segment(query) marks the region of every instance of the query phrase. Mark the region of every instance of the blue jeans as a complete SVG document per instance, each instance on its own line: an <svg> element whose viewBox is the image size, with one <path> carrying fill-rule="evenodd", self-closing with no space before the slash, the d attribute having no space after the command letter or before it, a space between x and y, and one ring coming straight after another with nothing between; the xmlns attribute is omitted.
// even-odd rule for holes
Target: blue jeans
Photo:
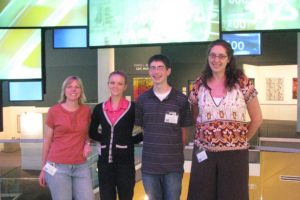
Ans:
<svg viewBox="0 0 300 200"><path fill-rule="evenodd" d="M163 174L159 175L153 174L142 173L142 179L145 191L149 199L150 200L179 200L180 198L183 173L181 172L173 172L171 173Z"/></svg>
<svg viewBox="0 0 300 200"><path fill-rule="evenodd" d="M92 186L92 181L90 171L87 163L74 165L68 164L59 164L48 162L58 170L56 172L53 176L45 172L45 178L48 186L50 190L51 194L53 200L94 200L94 196Z"/></svg>

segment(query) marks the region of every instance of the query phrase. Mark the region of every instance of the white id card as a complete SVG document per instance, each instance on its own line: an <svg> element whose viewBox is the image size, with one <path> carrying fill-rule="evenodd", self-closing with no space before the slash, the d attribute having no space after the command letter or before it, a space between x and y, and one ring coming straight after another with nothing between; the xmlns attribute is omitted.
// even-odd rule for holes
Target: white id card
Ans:
<svg viewBox="0 0 300 200"><path fill-rule="evenodd" d="M198 163L200 163L208 158L205 150L203 150L196 153L197 160L198 158Z"/></svg>
<svg viewBox="0 0 300 200"><path fill-rule="evenodd" d="M164 122L167 123L177 124L178 122L178 114L175 112L166 112L165 117L165 118Z"/></svg>
<svg viewBox="0 0 300 200"><path fill-rule="evenodd" d="M50 164L49 163L45 163L47 164L43 167L43 170L47 172L48 173L53 176L53 174L54 176L57 170L57 168L56 168Z"/></svg>

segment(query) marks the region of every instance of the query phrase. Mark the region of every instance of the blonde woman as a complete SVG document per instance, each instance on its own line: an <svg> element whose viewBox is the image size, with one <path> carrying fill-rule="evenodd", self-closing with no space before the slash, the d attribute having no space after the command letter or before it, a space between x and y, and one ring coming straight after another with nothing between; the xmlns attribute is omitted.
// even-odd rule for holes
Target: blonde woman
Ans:
<svg viewBox="0 0 300 200"><path fill-rule="evenodd" d="M42 157L42 168L39 178L39 182L42 187L48 185L53 200L93 200L92 182L89 168L86 160L90 149L88 135L88 124L89 126L91 112L89 107L83 104L86 99L82 82L80 78L76 76L69 76L63 81L61 92L61 98L58 103L51 107L48 112L46 121Z"/></svg>

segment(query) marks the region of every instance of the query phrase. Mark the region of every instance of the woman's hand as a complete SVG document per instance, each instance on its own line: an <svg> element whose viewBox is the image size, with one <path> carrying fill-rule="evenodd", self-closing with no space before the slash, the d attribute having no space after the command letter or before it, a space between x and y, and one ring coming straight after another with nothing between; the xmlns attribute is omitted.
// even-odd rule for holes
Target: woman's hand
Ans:
<svg viewBox="0 0 300 200"><path fill-rule="evenodd" d="M86 159L87 157L91 152L90 142L86 142L84 146L83 155Z"/></svg>
<svg viewBox="0 0 300 200"><path fill-rule="evenodd" d="M41 170L39 177L39 185L42 187L46 187L45 174L44 170Z"/></svg>

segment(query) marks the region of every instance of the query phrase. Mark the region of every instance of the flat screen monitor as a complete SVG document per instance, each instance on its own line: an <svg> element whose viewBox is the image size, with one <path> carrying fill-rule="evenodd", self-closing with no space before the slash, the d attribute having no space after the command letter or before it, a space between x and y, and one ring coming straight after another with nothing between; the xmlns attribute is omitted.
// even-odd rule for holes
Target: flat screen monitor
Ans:
<svg viewBox="0 0 300 200"><path fill-rule="evenodd" d="M41 29L0 29L0 80L23 79L38 79L42 78L42 63L41 59L42 55L41 48Z"/></svg>
<svg viewBox="0 0 300 200"><path fill-rule="evenodd" d="M234 55L261 55L261 33L223 33L222 35L222 39L223 39L230 43L234 51Z"/></svg>
<svg viewBox="0 0 300 200"><path fill-rule="evenodd" d="M53 36L53 47L56 48L86 48L87 46L87 29L85 28L62 28L60 29L54 29Z"/></svg>
<svg viewBox="0 0 300 200"><path fill-rule="evenodd" d="M0 0L0 26L5 28L10 27L42 27L65 26L87 26L87 0Z"/></svg>
<svg viewBox="0 0 300 200"><path fill-rule="evenodd" d="M28 81L9 81L9 101L41 101L43 100L43 96L42 81L40 80L32 80Z"/></svg>
<svg viewBox="0 0 300 200"><path fill-rule="evenodd" d="M3 130L3 107L2 96L2 92L0 92L0 132L4 131ZM2 81L0 81L0 87L2 91Z"/></svg>
<svg viewBox="0 0 300 200"><path fill-rule="evenodd" d="M154 0L143 0L139 1L135 0L112 0L108 1L90 0L89 3L89 46L94 47L119 46L126 45L141 45L175 43L190 43L211 41L219 38L219 0L214 0L209 1L205 0L174 0L170 1Z"/></svg>
<svg viewBox="0 0 300 200"><path fill-rule="evenodd" d="M245 0L221 0L221 21L222 31L247 31L270 30L283 30L300 29L300 4L299 0L275 0L271 1Z"/></svg>

